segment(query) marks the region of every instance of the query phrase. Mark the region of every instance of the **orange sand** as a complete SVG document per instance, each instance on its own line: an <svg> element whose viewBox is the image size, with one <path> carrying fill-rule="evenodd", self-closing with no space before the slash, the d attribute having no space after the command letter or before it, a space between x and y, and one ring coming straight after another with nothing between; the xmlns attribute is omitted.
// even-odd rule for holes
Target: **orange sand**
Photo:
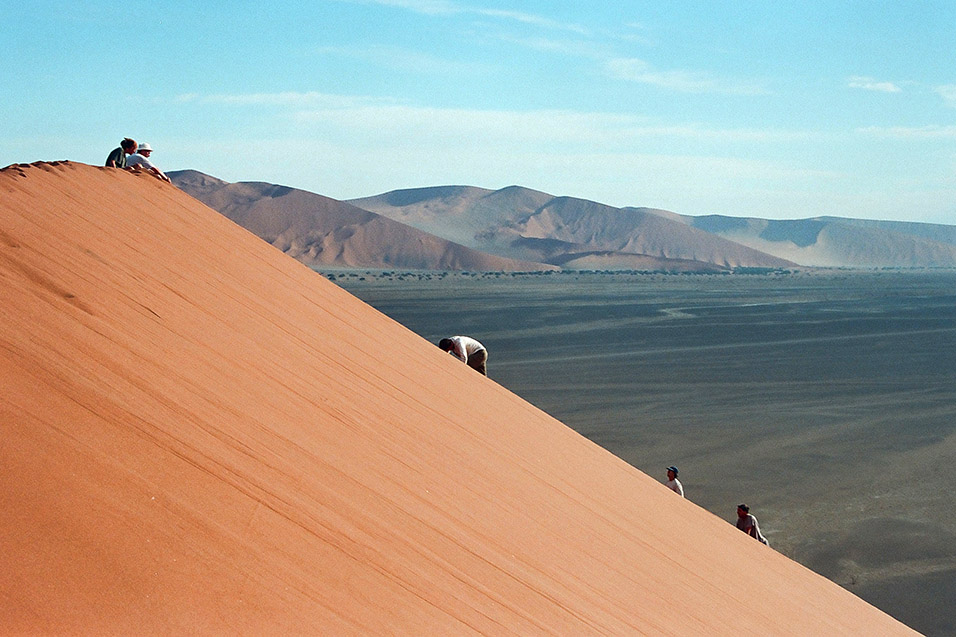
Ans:
<svg viewBox="0 0 956 637"><path fill-rule="evenodd" d="M170 185L148 176L72 163L11 166L0 173L0 495L0 629L3 633L114 634L584 634L765 635L912 634L906 627L839 587L750 538L639 472Z"/></svg>

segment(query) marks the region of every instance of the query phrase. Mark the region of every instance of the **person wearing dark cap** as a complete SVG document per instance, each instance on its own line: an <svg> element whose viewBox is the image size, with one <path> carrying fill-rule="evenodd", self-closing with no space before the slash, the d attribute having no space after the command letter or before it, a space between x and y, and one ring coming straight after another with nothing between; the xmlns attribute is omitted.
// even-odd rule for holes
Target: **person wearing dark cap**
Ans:
<svg viewBox="0 0 956 637"><path fill-rule="evenodd" d="M469 366L487 377L487 351L483 345L475 339L465 336L454 336L449 338L444 338L439 341L438 345L441 350L450 353Z"/></svg>
<svg viewBox="0 0 956 637"><path fill-rule="evenodd" d="M738 504L737 511L738 518L736 524L737 528L743 531L763 544L769 546L767 539L761 534L757 520L753 515L749 513L749 506L745 504Z"/></svg>
<svg viewBox="0 0 956 637"><path fill-rule="evenodd" d="M684 497L684 491L681 483L677 477L679 472L677 466L671 466L666 469L668 481L664 484L673 491L682 497Z"/></svg>

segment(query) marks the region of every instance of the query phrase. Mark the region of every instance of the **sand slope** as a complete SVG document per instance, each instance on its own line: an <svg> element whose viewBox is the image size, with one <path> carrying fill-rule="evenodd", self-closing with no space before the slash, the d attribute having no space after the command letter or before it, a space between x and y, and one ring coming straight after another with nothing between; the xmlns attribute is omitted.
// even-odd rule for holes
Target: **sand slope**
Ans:
<svg viewBox="0 0 956 637"><path fill-rule="evenodd" d="M761 545L650 479L170 185L116 170L62 163L7 167L0 175L0 488L4 513L0 521L0 623L5 633L114 634L728 634L907 634L904 626L835 585Z"/></svg>

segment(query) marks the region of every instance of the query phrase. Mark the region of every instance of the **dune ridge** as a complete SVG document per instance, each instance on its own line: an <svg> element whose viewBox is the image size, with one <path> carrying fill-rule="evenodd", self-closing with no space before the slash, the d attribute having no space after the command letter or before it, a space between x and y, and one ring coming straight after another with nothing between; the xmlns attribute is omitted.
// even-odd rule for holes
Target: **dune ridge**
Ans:
<svg viewBox="0 0 956 637"><path fill-rule="evenodd" d="M742 627L757 634L914 634L891 617L688 502L493 382L479 375L188 195L151 177L67 162L11 166L0 172L0 362L1 481L5 514L0 522L0 623L11 633L128 634L214 633L329 634L739 634Z"/></svg>

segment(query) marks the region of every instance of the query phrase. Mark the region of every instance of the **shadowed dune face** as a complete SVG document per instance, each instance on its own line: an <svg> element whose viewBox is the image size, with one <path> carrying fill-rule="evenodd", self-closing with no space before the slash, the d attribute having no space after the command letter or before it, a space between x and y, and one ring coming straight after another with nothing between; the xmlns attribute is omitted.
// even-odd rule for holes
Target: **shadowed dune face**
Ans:
<svg viewBox="0 0 956 637"><path fill-rule="evenodd" d="M596 251L583 244L576 244L554 239L521 238L513 241L511 247L515 254L531 259L553 263L567 269L578 270L634 270L678 272L728 272L730 268L724 268L707 262L666 258L625 252L607 251Z"/></svg>
<svg viewBox="0 0 956 637"><path fill-rule="evenodd" d="M738 634L741 625L758 634L913 634L906 627L826 580L754 541L650 479L180 191L147 175L62 163L9 167L0 174L0 383L0 486L5 514L0 521L0 617L10 633L99 634Z"/></svg>
<svg viewBox="0 0 956 637"><path fill-rule="evenodd" d="M789 267L795 264L732 242L689 225L640 209L619 209L589 201L566 197L560 197L552 200L512 229L523 236L546 238L550 237L603 249L674 259L705 261L713 265L735 267L746 266L769 267Z"/></svg>

